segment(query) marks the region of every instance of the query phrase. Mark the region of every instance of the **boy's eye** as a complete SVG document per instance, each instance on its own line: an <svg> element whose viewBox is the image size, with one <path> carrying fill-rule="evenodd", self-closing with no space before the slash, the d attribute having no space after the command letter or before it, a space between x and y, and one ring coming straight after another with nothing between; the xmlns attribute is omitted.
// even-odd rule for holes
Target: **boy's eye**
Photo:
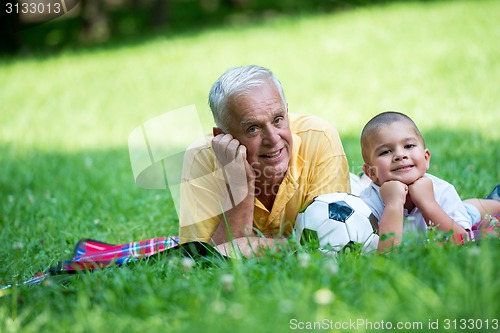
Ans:
<svg viewBox="0 0 500 333"><path fill-rule="evenodd" d="M390 153L392 151L390 150L384 150L380 152L379 155L380 156L386 155Z"/></svg>
<svg viewBox="0 0 500 333"><path fill-rule="evenodd" d="M416 147L416 145L414 144L407 144L405 147L405 148L410 149Z"/></svg>

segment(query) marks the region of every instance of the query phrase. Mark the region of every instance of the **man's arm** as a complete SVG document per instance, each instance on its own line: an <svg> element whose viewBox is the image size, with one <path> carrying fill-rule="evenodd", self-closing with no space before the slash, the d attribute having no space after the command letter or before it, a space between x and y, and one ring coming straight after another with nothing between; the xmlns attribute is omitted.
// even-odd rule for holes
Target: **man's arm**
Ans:
<svg viewBox="0 0 500 333"><path fill-rule="evenodd" d="M248 236L253 234L253 230L252 228L253 224L254 202L254 193L249 191L247 195L243 201L221 215L219 224L212 238L212 242L216 245L221 244L228 241L228 240Z"/></svg>
<svg viewBox="0 0 500 333"><path fill-rule="evenodd" d="M217 245L228 241L232 239L248 236L252 234L255 193L254 189L255 185L255 172L246 159L246 147L241 144L229 134L217 134L212 141L212 148L216 157L223 166L227 186L232 208L226 211L221 215L219 224L212 238L212 242Z"/></svg>

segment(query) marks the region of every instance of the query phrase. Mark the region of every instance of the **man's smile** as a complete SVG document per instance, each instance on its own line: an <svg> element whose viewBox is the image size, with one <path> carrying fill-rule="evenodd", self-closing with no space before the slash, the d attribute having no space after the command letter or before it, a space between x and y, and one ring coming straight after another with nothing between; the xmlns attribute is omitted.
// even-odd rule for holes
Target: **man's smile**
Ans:
<svg viewBox="0 0 500 333"><path fill-rule="evenodd" d="M269 159L277 158L282 155L283 148L280 149L276 151L265 154L260 155L260 157L268 158Z"/></svg>

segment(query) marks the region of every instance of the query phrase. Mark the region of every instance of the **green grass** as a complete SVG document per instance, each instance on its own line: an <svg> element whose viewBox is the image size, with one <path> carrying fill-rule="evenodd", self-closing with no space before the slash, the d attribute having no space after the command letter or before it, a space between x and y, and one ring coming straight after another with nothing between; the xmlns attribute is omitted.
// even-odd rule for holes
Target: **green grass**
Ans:
<svg viewBox="0 0 500 333"><path fill-rule="evenodd" d="M500 27L497 22L499 1L458 1L438 3L403 3L317 16L280 17L263 23L234 26L146 40L141 43L67 52L52 56L27 56L0 62L0 280L7 282L25 279L60 260L69 259L77 240L88 237L116 244L177 233L177 220L169 192L140 189L134 184L126 140L132 130L150 118L185 105L196 104L206 132L212 127L206 97L211 84L229 66L256 63L273 69L284 85L291 112L317 114L334 123L340 132L352 171L360 171L359 133L364 123L375 114L388 109L406 112L420 125L432 154L431 173L453 182L463 198L486 195L500 179L500 138L499 125ZM439 320L440 331L459 331L461 319L500 319L499 242L492 240L477 245L443 249L435 245L403 248L387 256L344 255L335 260L311 252L308 261L289 250L263 258L185 270L179 260L160 257L121 269L109 269L71 278L67 285L54 280L39 286L18 288L0 298L0 332L81 332L163 330L178 332L293 332L292 322L363 320L421 322L426 332L430 321ZM315 302L316 291L327 287L335 296L330 304ZM445 319L456 319L457 330L445 330ZM340 331L363 332L362 327Z"/></svg>

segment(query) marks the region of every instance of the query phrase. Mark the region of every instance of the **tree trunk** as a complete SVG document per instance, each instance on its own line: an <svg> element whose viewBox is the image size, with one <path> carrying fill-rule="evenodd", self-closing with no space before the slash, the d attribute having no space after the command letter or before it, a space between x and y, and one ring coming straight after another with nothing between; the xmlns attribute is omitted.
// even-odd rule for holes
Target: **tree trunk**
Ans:
<svg viewBox="0 0 500 333"><path fill-rule="evenodd" d="M85 0L81 2L81 16L83 24L82 30L80 36L81 42L89 42L89 43L106 41L110 35L109 21L106 10L106 5L104 0Z"/></svg>
<svg viewBox="0 0 500 333"><path fill-rule="evenodd" d="M152 6L151 26L156 27L162 26L168 24L169 18L169 0L155 0Z"/></svg>

